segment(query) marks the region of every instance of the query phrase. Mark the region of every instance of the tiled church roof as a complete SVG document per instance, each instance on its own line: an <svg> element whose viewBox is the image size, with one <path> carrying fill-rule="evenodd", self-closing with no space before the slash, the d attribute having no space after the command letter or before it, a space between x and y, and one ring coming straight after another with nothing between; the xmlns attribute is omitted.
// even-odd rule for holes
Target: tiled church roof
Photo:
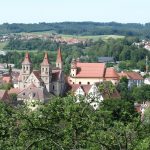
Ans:
<svg viewBox="0 0 150 150"><path fill-rule="evenodd" d="M61 49L59 47L57 55L57 59L56 62L62 62L62 58Z"/></svg>
<svg viewBox="0 0 150 150"><path fill-rule="evenodd" d="M83 63L77 62L77 73L76 77L87 77L91 78L91 77L95 78L93 77L98 78L96 77L100 78L99 77L103 78L105 70L105 63Z"/></svg>
<svg viewBox="0 0 150 150"><path fill-rule="evenodd" d="M48 53L46 51L45 54L42 64L41 62L41 65L49 65L50 63L49 64Z"/></svg>
<svg viewBox="0 0 150 150"><path fill-rule="evenodd" d="M31 61L30 56L28 52L26 52L24 60L22 63L23 64L31 64Z"/></svg>

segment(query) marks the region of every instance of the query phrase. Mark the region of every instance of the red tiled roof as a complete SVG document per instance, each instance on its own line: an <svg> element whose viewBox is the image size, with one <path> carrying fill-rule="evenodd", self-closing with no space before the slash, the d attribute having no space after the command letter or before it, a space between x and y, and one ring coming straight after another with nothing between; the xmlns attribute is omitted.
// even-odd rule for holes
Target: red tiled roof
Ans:
<svg viewBox="0 0 150 150"><path fill-rule="evenodd" d="M118 76L123 77L127 77L128 79L137 80L145 80L143 78L139 73L135 72L123 72L118 74L120 75Z"/></svg>
<svg viewBox="0 0 150 150"><path fill-rule="evenodd" d="M49 65L48 53L46 51L45 54L42 64L41 62L41 65Z"/></svg>
<svg viewBox="0 0 150 150"><path fill-rule="evenodd" d="M72 92L73 90L75 92L80 86L85 93L86 94L88 94L89 90L91 89L92 85L82 85L78 84L75 84L71 85Z"/></svg>
<svg viewBox="0 0 150 150"><path fill-rule="evenodd" d="M58 63L62 62L62 58L61 49L59 47L57 55L57 59L56 62L60 62Z"/></svg>
<svg viewBox="0 0 150 150"><path fill-rule="evenodd" d="M92 78L96 77L95 78L99 77L103 77L104 75L105 67L105 63L83 63L77 62L77 77L94 77Z"/></svg>
<svg viewBox="0 0 150 150"><path fill-rule="evenodd" d="M30 84L27 88L23 90L19 93L18 92L18 97L22 99L30 99L31 97L29 96L33 96L33 99L45 101L43 100L46 100L50 95L47 91L46 89L40 87L36 87L34 84Z"/></svg>
<svg viewBox="0 0 150 150"><path fill-rule="evenodd" d="M8 94L17 94L22 91L21 89L17 88L11 88L8 92Z"/></svg>
<svg viewBox="0 0 150 150"><path fill-rule="evenodd" d="M115 70L113 69L115 68L106 68L105 77L106 78L118 78L119 77Z"/></svg>
<svg viewBox="0 0 150 150"><path fill-rule="evenodd" d="M40 75L40 71L36 70L34 70L33 73L35 75L38 80L40 80L41 79Z"/></svg>
<svg viewBox="0 0 150 150"><path fill-rule="evenodd" d="M22 63L23 64L31 64L31 61L30 56L28 52L26 52L24 60Z"/></svg>
<svg viewBox="0 0 150 150"><path fill-rule="evenodd" d="M9 83L13 80L12 79L11 76L4 76L2 80L4 81L2 82Z"/></svg>

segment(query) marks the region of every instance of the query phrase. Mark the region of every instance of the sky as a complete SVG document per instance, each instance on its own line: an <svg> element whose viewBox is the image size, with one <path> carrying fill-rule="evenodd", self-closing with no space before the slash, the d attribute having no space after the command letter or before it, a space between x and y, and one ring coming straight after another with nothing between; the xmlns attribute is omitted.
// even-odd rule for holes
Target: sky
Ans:
<svg viewBox="0 0 150 150"><path fill-rule="evenodd" d="M0 0L0 24L5 23L31 23L48 22L52 22L75 21L85 21L106 22L110 22L112 21L124 23L143 23L150 22L150 0Z"/></svg>

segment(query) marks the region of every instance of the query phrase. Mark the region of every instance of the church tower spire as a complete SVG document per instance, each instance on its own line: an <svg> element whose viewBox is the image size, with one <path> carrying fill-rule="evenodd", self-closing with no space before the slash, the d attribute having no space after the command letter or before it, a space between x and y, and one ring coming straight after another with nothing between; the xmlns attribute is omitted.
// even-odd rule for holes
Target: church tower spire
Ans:
<svg viewBox="0 0 150 150"><path fill-rule="evenodd" d="M48 92L50 92L50 86L52 75L52 70L51 65L48 58L48 54L46 51L45 54L42 64L41 62L41 78L46 86Z"/></svg>
<svg viewBox="0 0 150 150"><path fill-rule="evenodd" d="M61 50L59 46L57 54L56 67L60 69L64 68L63 67L63 64Z"/></svg>
<svg viewBox="0 0 150 150"><path fill-rule="evenodd" d="M22 63L22 80L23 82L28 78L31 73L33 68L32 69L32 64L29 53L27 52L26 52L24 60Z"/></svg>

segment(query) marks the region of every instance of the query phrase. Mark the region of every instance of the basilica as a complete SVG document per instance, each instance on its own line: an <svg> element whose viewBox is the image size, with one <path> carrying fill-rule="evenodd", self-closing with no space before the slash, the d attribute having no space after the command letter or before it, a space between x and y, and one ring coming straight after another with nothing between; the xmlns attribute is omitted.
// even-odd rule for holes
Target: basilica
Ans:
<svg viewBox="0 0 150 150"><path fill-rule="evenodd" d="M41 62L40 66L40 70L33 70L33 65L28 52L26 52L25 57L22 63L22 67L18 80L18 89L22 92L19 92L18 96L18 100L20 100L29 99L29 95L33 97L31 98L35 97L35 99L43 99L44 102L45 100L45 96L51 93L51 94L56 95L58 96L63 95L65 88L65 82L63 70L63 65L62 56L60 48L58 50L56 63L55 67L52 67L52 65L49 60L48 55L48 53L46 52L42 62ZM40 98L41 95L43 95L43 98Z"/></svg>

